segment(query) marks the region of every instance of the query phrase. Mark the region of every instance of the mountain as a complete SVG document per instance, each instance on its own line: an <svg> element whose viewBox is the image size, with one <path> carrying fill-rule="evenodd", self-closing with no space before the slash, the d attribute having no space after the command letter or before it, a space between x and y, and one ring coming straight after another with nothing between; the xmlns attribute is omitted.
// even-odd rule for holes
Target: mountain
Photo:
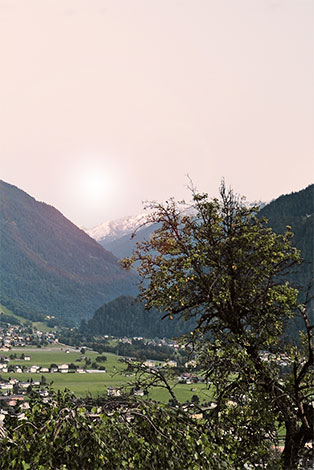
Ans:
<svg viewBox="0 0 314 470"><path fill-rule="evenodd" d="M277 233L283 233L288 225L294 234L292 244L300 250L303 259L303 263L292 271L287 278L292 285L299 289L300 295L300 301L304 302L309 286L312 285L310 290L312 297L314 294L313 282L314 264L314 183L303 190L282 196L271 202L261 209L260 214L268 219L270 227ZM312 299L311 305L312 315L313 315L314 300Z"/></svg>
<svg viewBox="0 0 314 470"><path fill-rule="evenodd" d="M314 226L314 183L303 190L282 196L271 202L261 209L260 214L268 219L269 224L276 233L283 233L289 225L295 235L291 242L300 249L305 262L303 268L307 271L313 273L313 248L314 236L313 232Z"/></svg>
<svg viewBox="0 0 314 470"><path fill-rule="evenodd" d="M10 308L16 313L25 315L31 318L40 318L44 315L56 316L70 323L77 322L82 318L89 318L95 310L106 302L121 295L133 295L137 292L135 275L128 273L121 269L115 256L106 250L94 240L68 220L54 207L38 201L23 191L0 180L0 303Z"/></svg>
<svg viewBox="0 0 314 470"><path fill-rule="evenodd" d="M286 279L300 290L300 301L304 301L306 294L307 287L313 278L313 242L314 238L313 231L314 212L313 208L314 196L314 184L305 189L295 193L284 195L262 207L259 214L266 217L269 221L269 225L275 232L282 233L289 225L294 233L293 244L300 249L304 262L291 273ZM108 334L120 336L129 336L164 337L178 336L183 332L191 329L192 325L187 325L182 321L177 323L168 319L161 321L161 315L157 310L146 311L143 305L128 297L121 297L100 308L88 322L82 326L85 332ZM136 242L150 237L157 226L151 225L138 230L135 238L131 238L130 233L119 238L108 240L104 237L100 242L109 248L119 257L129 256L135 247ZM294 320L289 326L290 333L297 339L297 332L302 326L301 322Z"/></svg>
<svg viewBox="0 0 314 470"><path fill-rule="evenodd" d="M145 221L147 214L140 214L136 216L129 216L115 220L107 221L93 228L89 229L85 229L86 233L97 241L101 243L102 242L110 242L124 236L132 233L142 225Z"/></svg>
<svg viewBox="0 0 314 470"><path fill-rule="evenodd" d="M84 333L99 335L109 335L121 337L126 336L130 337L139 336L150 338L156 337L161 338L165 337L172 338L190 332L195 326L194 320L183 321L183 319L175 318L171 321L168 317L161 321L163 314L156 309L145 310L143 303L136 301L136 299L130 296L122 296L106 304L97 310L91 319L86 322L83 320L81 324L80 331Z"/></svg>
<svg viewBox="0 0 314 470"><path fill-rule="evenodd" d="M105 222L102 224L90 229L85 229L86 233L97 241L107 250L111 252L119 259L129 256L136 247L136 243L148 239L157 227L157 224L145 225L144 226L147 214L143 213L136 216L129 216L115 220ZM135 236L132 235L136 232Z"/></svg>

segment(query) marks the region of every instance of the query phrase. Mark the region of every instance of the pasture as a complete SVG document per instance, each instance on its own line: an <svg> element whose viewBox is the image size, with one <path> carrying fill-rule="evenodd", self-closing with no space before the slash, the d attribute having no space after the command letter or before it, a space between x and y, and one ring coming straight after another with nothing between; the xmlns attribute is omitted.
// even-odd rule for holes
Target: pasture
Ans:
<svg viewBox="0 0 314 470"><path fill-rule="evenodd" d="M133 382L134 377L127 377L123 372L125 369L125 364L121 361L122 357L109 353L102 353L107 357L107 361L97 363L106 368L106 372L82 373L43 373L1 373L1 377L5 379L16 377L21 381L40 380L43 374L47 384L51 384L51 387L56 390L60 390L69 389L77 395L82 396L90 395L95 396L106 394L108 386L118 387L122 387ZM34 365L44 367L48 367L52 364L68 364L73 363L78 366L83 366L85 363L85 357L94 362L99 353L87 350L83 356L80 351L60 345L54 347L40 348L14 348L8 352L2 354L8 357L15 353L18 359L12 360L8 364L29 366ZM205 384L200 383L196 384L177 384L175 388L175 392L178 399L181 402L189 401L193 395L198 395L201 403L206 402L212 399L211 394ZM168 391L162 388L154 388L150 390L149 397L157 401L167 403L171 397ZM21 360L20 357L22 353L31 357L30 361ZM68 354L65 350L69 350Z"/></svg>

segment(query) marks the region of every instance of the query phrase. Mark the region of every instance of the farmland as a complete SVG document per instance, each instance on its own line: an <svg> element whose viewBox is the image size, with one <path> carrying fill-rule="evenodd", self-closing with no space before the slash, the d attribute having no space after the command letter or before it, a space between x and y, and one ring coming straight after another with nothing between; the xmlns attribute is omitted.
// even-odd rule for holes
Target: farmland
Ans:
<svg viewBox="0 0 314 470"><path fill-rule="evenodd" d="M105 353L107 360L98 364L106 368L106 372L101 371L89 373L43 373L1 373L1 377L6 380L10 377L17 377L20 381L39 380L43 374L47 384L56 390L60 390L69 389L79 396L84 396L88 395L97 396L107 393L107 387L121 387L126 385L135 379L132 377L127 377L123 372L125 366L121 360L122 358L113 354ZM11 360L9 364L30 366L35 365L48 368L52 364L68 364L73 363L79 366L84 364L82 357L89 359L94 362L99 353L92 351L86 351L83 357L79 350L69 349L66 346L54 345L52 347L42 348L15 348L3 354L8 357L13 354L17 354L17 359ZM210 400L210 393L205 384L201 383L191 385L183 384L178 384L175 389L178 400L182 402L190 400L193 395L198 395L201 402ZM149 395L151 398L161 402L168 402L170 398L169 392L164 389L156 388L150 391ZM31 357L29 361L19 359L22 353Z"/></svg>

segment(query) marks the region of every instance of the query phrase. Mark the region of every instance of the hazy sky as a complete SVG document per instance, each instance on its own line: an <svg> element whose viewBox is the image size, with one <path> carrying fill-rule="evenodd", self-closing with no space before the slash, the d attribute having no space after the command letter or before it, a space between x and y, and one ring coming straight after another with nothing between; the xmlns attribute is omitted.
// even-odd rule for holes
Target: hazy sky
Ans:
<svg viewBox="0 0 314 470"><path fill-rule="evenodd" d="M190 175L197 187L213 196L217 194L221 177L250 200L269 200L282 194L301 189L313 182L314 127L313 0L0 0L0 178L23 189L38 199L54 205L76 224L90 227L105 220L140 213L143 200L188 197L186 174Z"/></svg>

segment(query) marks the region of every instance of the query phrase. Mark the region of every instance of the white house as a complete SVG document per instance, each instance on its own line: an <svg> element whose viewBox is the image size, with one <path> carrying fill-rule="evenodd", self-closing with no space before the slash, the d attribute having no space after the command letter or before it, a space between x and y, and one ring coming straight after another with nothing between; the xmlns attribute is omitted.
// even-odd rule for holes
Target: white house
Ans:
<svg viewBox="0 0 314 470"><path fill-rule="evenodd" d="M27 389L30 385L30 383L26 382L20 382L19 385L20 388L23 389Z"/></svg>
<svg viewBox="0 0 314 470"><path fill-rule="evenodd" d="M5 383L1 383L3 384L0 384L1 389L4 390L13 390L13 384Z"/></svg>
<svg viewBox="0 0 314 470"><path fill-rule="evenodd" d="M61 364L63 365L58 365L58 368L59 372L64 373L68 373L69 366L67 365L69 364Z"/></svg>

